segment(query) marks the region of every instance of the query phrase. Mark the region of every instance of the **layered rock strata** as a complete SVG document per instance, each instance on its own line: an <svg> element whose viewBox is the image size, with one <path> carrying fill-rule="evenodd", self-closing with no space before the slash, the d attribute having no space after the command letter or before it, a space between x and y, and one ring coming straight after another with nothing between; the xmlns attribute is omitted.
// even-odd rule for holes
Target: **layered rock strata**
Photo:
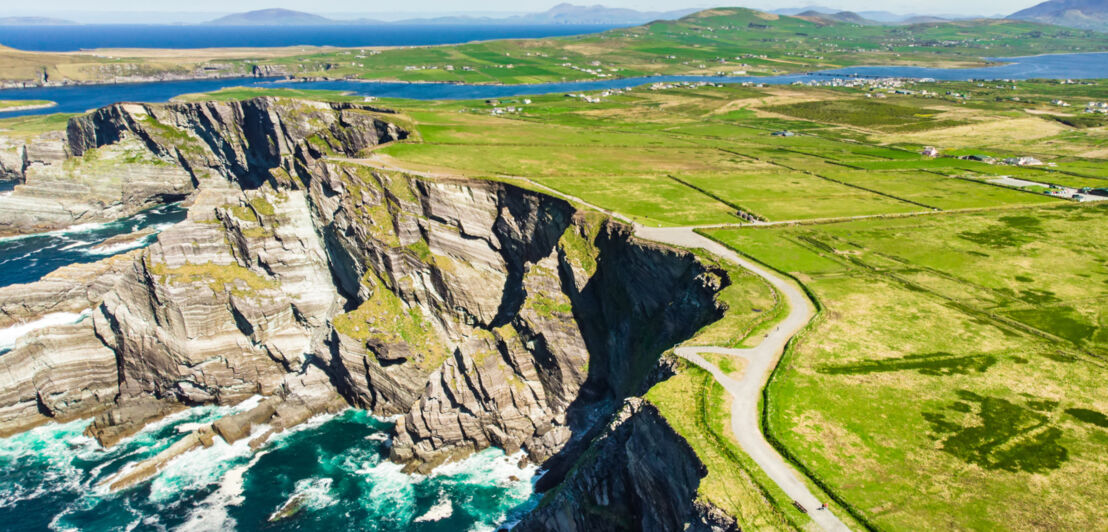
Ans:
<svg viewBox="0 0 1108 532"><path fill-rule="evenodd" d="M530 460L543 461L583 447L630 395L642 394L661 353L722 314L714 295L728 283L725 273L701 264L691 254L636 241L626 227L578 210L564 201L498 182L420 178L365 166L358 158L367 149L408 136L387 111L362 106L262 98L228 103L111 106L70 121L61 169L86 165L90 156L124 158L141 168L164 167L164 179L149 188L124 179L118 199L97 205L97 212L116 213L187 193L188 219L162 232L151 246L110 261L0 293L0 311L11 321L50 309L49 297L68 297L94 308L89 319L75 326L40 330L0 358L0 431L15 431L47 418L99 414L88 431L107 446L183 405L234 404L260 394L259 406L205 428L172 449L178 454L214 438L264 440L271 433L347 403L398 418L391 458L419 471L490 446L526 451ZM120 487L145 479L173 456L163 456L108 484ZM647 423L641 435L612 435L611 441L634 442L645 453L653 430ZM691 513L676 505L648 522L667 525ZM622 481L621 494L654 473L642 470ZM19 291L52 295L29 297L21 307L5 293ZM679 481L691 486L702 472L691 465ZM688 490L674 486L658 493L691 500ZM26 180L41 188L48 182L32 171ZM84 181L91 173L69 173L57 178ZM116 190L101 182L93 190Z"/></svg>

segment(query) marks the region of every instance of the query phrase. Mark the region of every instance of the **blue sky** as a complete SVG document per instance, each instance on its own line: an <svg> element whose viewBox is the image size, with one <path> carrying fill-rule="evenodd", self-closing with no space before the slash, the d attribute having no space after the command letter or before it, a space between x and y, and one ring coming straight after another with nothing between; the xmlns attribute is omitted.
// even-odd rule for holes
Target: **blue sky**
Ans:
<svg viewBox="0 0 1108 532"><path fill-rule="evenodd" d="M526 12L541 11L552 7L559 0L474 0L470 2L455 0L406 0L402 3L376 0L193 0L168 2L156 0L41 0L32 3L22 0L0 0L0 16L33 13L156 12L187 12L222 13L276 7L323 13L387 13L430 14L472 12ZM798 0L794 2L778 0L747 0L722 3L673 0L578 0L574 3L601 4L611 7L629 7L641 10L663 10L713 7L719 5L736 5L761 9L810 5L819 5L856 11L883 10L905 13L952 13L985 14L1009 13L1038 3L1034 0L983 0L968 2L964 0L931 0L927 3L916 0Z"/></svg>

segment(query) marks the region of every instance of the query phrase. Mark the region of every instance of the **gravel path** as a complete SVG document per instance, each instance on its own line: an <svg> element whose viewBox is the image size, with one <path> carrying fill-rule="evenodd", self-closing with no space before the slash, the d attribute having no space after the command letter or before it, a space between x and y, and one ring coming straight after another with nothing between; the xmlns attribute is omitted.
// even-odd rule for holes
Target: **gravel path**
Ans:
<svg viewBox="0 0 1108 532"><path fill-rule="evenodd" d="M763 267L744 258L720 244L696 233L690 228L654 228L636 225L635 234L639 238L687 248L701 248L732 262L762 277L784 295L790 310L788 316L767 334L758 346L747 349L734 349L708 346L702 347L681 346L675 349L675 353L710 372L715 378L732 396L732 431L741 447L787 495L808 510L808 514L818 526L827 531L846 531L850 530L829 510L818 510L822 502L813 495L801 479L801 475L786 462L767 441L762 433L759 418L758 403L763 386L782 353L787 342L815 316L813 306L800 290ZM700 353L714 353L744 358L748 362L741 378L737 380L723 373L720 369L703 358Z"/></svg>

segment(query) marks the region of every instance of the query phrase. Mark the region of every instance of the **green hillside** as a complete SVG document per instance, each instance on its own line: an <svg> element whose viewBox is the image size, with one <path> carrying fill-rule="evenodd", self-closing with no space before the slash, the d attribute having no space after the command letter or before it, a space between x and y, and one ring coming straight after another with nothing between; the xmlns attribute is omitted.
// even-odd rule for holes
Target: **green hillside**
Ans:
<svg viewBox="0 0 1108 532"><path fill-rule="evenodd" d="M409 48L380 51L345 50L267 60L266 64L280 65L293 72L317 76L435 82L503 83L508 84L629 77L657 74L737 74L766 75L809 71L856 65L891 65L968 66L985 64L983 58L1069 52L1108 51L1108 35L1029 22L986 20L921 24L905 26L865 26L822 19L780 16L742 8L704 10L676 21L661 21L638 27L614 30L594 35L526 40L507 40L448 46Z"/></svg>

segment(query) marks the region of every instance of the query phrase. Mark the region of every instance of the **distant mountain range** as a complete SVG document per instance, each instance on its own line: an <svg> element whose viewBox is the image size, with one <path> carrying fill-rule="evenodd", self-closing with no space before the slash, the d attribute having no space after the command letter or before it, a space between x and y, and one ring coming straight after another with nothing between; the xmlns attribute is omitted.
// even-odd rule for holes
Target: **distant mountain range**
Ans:
<svg viewBox="0 0 1108 532"><path fill-rule="evenodd" d="M259 25L263 26L278 25L288 26L295 25L322 25L337 24L342 22L321 16L293 10L275 8L232 14L212 20L206 23L210 25L231 25L248 26Z"/></svg>
<svg viewBox="0 0 1108 532"><path fill-rule="evenodd" d="M646 12L622 8L609 8L601 5L585 6L562 3L545 12L513 16L501 18L456 16L406 20L401 23L486 24L500 24L537 25L556 24L629 25L642 24L657 20L674 20L698 11L700 9L687 9L664 12Z"/></svg>
<svg viewBox="0 0 1108 532"><path fill-rule="evenodd" d="M600 5L584 6L562 3L545 12L497 18L485 17L455 16L404 20L389 22L362 18L347 20L333 19L309 13L284 9L266 9L229 15L207 22L212 25L270 25L274 26L354 24L483 24L539 25L562 24L601 25L635 25L663 19L676 19L698 11L697 8L666 12L643 12L630 9L605 7Z"/></svg>
<svg viewBox="0 0 1108 532"><path fill-rule="evenodd" d="M770 11L775 14L793 16L823 16L828 19L843 22L850 22L852 18L859 17L863 22L854 22L866 24L910 24L940 22L978 18L988 18L984 15L965 15L945 14L937 15L899 14L886 11L863 11L853 12L819 6L808 6L799 8L784 8Z"/></svg>
<svg viewBox="0 0 1108 532"><path fill-rule="evenodd" d="M1108 30L1108 0L1050 0L1029 8L1020 11L1006 17L1012 19L1034 21L1077 28L1104 31Z"/></svg>

